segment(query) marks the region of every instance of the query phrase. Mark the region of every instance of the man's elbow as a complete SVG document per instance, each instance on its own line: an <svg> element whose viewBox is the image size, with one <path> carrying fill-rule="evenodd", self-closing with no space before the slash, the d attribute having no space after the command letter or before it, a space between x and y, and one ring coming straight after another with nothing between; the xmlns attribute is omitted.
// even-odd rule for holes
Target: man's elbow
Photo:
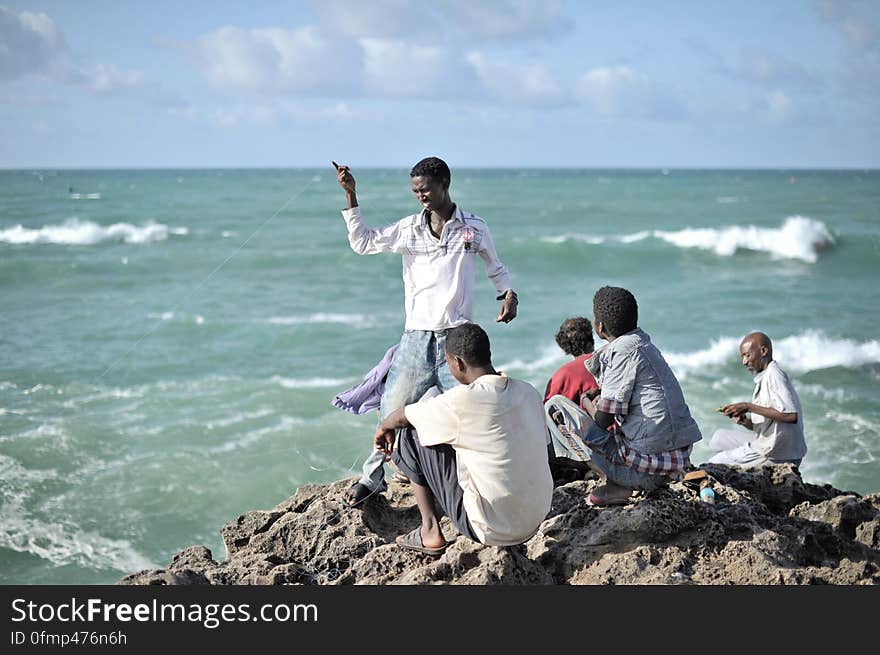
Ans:
<svg viewBox="0 0 880 655"><path fill-rule="evenodd" d="M786 423L797 423L798 419L798 412L789 412L787 413L783 413L781 417L782 421Z"/></svg>
<svg viewBox="0 0 880 655"><path fill-rule="evenodd" d="M361 238L357 238L350 236L349 239L349 243L351 248L356 254L360 255L364 255L368 253L369 247L369 242L365 239Z"/></svg>

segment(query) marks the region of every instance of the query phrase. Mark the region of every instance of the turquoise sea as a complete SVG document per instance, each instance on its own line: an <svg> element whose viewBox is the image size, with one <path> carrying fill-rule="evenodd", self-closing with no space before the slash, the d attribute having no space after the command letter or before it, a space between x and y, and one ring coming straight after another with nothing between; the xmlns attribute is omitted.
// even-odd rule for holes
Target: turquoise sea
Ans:
<svg viewBox="0 0 880 655"><path fill-rule="evenodd" d="M332 396L357 382L399 337L403 324L401 261L394 255L362 257L351 252L339 212L344 198L329 164L321 170L200 170L0 171L0 584L111 584L127 573L166 563L182 547L203 543L222 559L221 526L244 511L275 506L302 484L354 476L370 448L375 415L357 417L331 407ZM592 293L605 283L629 287L640 302L640 323L671 362L705 438L728 421L712 410L725 402L749 399L753 385L736 352L740 336L758 328L773 337L776 359L790 374L803 402L809 451L801 469L806 480L864 493L880 490L880 171L736 170L453 170L452 199L486 219L520 296L520 315L510 326L493 323L499 307L486 277L478 276L475 319L490 331L496 366L543 389L548 375L566 360L552 338L564 317L590 314ZM382 224L418 210L405 169L361 170L351 161L367 223ZM706 446L698 443L692 459L697 465L709 458Z"/></svg>

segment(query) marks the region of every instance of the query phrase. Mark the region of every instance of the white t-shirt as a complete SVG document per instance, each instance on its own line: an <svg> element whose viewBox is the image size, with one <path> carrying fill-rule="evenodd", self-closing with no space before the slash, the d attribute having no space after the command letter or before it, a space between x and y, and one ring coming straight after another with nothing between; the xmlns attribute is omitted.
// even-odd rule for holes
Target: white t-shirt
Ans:
<svg viewBox="0 0 880 655"><path fill-rule="evenodd" d="M548 463L549 434L545 425L542 400L537 390L528 383L501 375L484 375L469 385L458 386L438 396L405 407L407 420L416 428L422 446L449 444L456 450L458 479L463 491L463 504L471 526L482 543L499 546L518 545L532 536L549 511L553 492L553 483Z"/></svg>
<svg viewBox="0 0 880 655"><path fill-rule="evenodd" d="M750 444L752 449L773 460L795 460L803 458L807 451L803 427L803 416L799 399L788 377L775 361L771 361L764 370L755 375L755 389L753 395L753 403L765 407L770 407L784 413L797 412L797 423L787 423L770 419L754 413L750 413L754 431L757 436Z"/></svg>

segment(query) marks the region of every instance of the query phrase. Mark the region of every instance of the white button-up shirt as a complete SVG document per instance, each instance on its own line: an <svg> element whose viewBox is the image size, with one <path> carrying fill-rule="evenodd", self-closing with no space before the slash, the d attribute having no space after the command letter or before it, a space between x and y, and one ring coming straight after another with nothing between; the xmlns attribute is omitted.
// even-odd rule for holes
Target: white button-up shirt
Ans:
<svg viewBox="0 0 880 655"><path fill-rule="evenodd" d="M382 227L371 229L366 227L358 207L341 211L347 226L350 245L355 252L362 255L390 252L402 254L406 317L405 330L443 330L473 321L473 289L477 254L485 263L487 276L501 295L511 288L508 271L497 255L487 224L483 219L456 206L453 216L444 226L439 239L432 234L428 222L429 216L426 210Z"/></svg>
<svg viewBox="0 0 880 655"><path fill-rule="evenodd" d="M795 460L804 458L807 450L804 433L802 412L799 398L787 375L773 359L765 369L754 376L755 386L752 403L760 406L773 408L782 413L797 412L797 421L793 423L772 420L756 413L749 413L757 438L749 444L752 449L774 460Z"/></svg>

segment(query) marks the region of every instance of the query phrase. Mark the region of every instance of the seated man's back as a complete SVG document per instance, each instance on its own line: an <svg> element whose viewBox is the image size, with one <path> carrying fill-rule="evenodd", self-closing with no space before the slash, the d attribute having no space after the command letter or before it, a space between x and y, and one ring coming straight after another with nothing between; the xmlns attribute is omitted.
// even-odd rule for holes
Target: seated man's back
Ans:
<svg viewBox="0 0 880 655"><path fill-rule="evenodd" d="M454 388L439 396L407 407L406 416L417 429L419 442L424 446L450 444L456 451L459 483L464 493L464 506L474 531L483 543L502 546L520 543L531 535L549 510L553 487L547 460L547 436L541 398L537 390L528 383L501 375L483 375L467 385Z"/></svg>

